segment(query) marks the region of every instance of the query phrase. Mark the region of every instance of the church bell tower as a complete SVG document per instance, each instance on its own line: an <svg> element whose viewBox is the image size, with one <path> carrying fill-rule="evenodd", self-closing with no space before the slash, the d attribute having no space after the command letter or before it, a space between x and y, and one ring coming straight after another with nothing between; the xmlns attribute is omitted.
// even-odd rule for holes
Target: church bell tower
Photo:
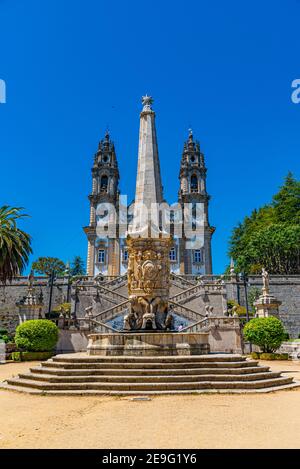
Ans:
<svg viewBox="0 0 300 469"><path fill-rule="evenodd" d="M189 236L184 232L182 237L179 241L180 273L185 274L212 274L211 238L216 228L210 226L208 215L209 196L206 189L206 175L207 169L205 165L204 155L200 150L200 144L194 140L192 131L190 129L188 139L184 144L179 174L180 186L178 197L179 204L183 207L189 204L192 218L192 228L195 232L195 235Z"/></svg>
<svg viewBox="0 0 300 469"><path fill-rule="evenodd" d="M117 212L119 200L119 192L118 188L119 176L118 166L114 144L110 138L109 132L107 131L104 138L99 142L98 149L94 157L94 163L92 169L92 191L88 198L90 202L90 220L89 225L84 228L88 241L87 268L87 275L94 276L98 274L109 275L119 275L120 268L119 261L119 242L118 237L100 236L97 235L97 224L101 215L96 214L99 204L108 203L112 204Z"/></svg>

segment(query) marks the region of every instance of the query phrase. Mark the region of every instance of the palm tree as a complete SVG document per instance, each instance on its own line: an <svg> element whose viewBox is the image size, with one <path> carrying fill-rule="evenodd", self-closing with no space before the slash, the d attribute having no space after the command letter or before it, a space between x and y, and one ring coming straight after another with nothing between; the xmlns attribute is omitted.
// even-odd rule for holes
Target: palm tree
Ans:
<svg viewBox="0 0 300 469"><path fill-rule="evenodd" d="M32 252L31 243L31 237L26 233L17 227L17 220L28 215L20 213L23 207L11 207L6 205L0 208L0 283L5 284L9 280L18 275L20 275L28 263L29 256Z"/></svg>

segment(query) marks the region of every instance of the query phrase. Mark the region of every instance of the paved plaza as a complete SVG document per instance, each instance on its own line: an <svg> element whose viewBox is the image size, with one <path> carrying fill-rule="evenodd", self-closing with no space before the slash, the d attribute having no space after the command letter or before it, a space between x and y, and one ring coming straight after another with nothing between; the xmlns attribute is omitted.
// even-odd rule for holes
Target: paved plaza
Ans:
<svg viewBox="0 0 300 469"><path fill-rule="evenodd" d="M195 395L163 396L153 398L149 400L134 401L127 397L54 397L34 396L0 390L1 409L0 420L0 448L203 448L295 448L299 446L300 424L300 413L294 410L299 408L300 396L300 388L267 394L241 395ZM300 372L300 362L260 362L275 371L281 371L299 380ZM0 364L0 380L28 371L29 367L38 365L38 363Z"/></svg>

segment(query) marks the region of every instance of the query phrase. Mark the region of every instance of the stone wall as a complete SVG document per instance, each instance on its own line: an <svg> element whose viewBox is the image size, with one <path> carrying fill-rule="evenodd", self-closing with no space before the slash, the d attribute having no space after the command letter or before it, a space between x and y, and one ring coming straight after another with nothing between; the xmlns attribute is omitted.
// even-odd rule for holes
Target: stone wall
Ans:
<svg viewBox="0 0 300 469"><path fill-rule="evenodd" d="M300 331L300 276L288 276L270 275L270 293L283 303L282 304L279 309L279 316L291 338L298 338ZM242 305L245 306L245 290L243 284L236 279L226 280L227 299L233 299L237 301ZM261 291L262 285L262 277L257 275L258 276L249 276L247 289L248 293L253 289L256 288Z"/></svg>
<svg viewBox="0 0 300 469"><path fill-rule="evenodd" d="M15 329L19 322L18 315L18 307L16 306L16 302L20 301L26 294L28 290L28 281L27 277L19 277L12 280L12 282L4 286L0 284L0 328L6 329L10 332L14 332ZM67 278L63 279L57 279L54 283L52 295L52 308L67 300L68 282ZM33 286L37 297L41 292L43 296L43 309L42 314L48 311L50 288L48 284L48 279L44 277L35 277Z"/></svg>
<svg viewBox="0 0 300 469"><path fill-rule="evenodd" d="M291 338L298 338L300 331L300 276L275 276L270 276L270 292L279 299L282 303L280 307L280 316ZM18 310L16 303L27 293L28 283L27 277L20 277L15 279L4 287L0 285L0 327L13 331L18 324ZM237 300L240 304L245 305L244 285L234 277L230 278L229 277L225 280L226 286L227 298ZM53 286L52 303L53 307L67 300L68 284L68 278L56 279ZM44 304L43 311L44 313L48 311L49 297L50 288L48 284L48 279L44 277L35 277L34 284L34 289L38 296L42 291ZM93 304L93 300L83 294L79 294L79 301L77 305L77 315L84 316L86 307ZM262 281L260 276L250 276L248 284L248 293L253 288L262 289ZM220 301L221 295L210 296L210 304L214 306L214 313L218 315L221 305ZM99 305L98 305L100 311L113 305L103 297L98 299ZM190 302L189 306L193 308L201 307L201 298ZM126 296L127 292L127 285L115 289L116 291ZM171 295L176 294L181 289L172 288ZM218 278L215 276L210 278Z"/></svg>

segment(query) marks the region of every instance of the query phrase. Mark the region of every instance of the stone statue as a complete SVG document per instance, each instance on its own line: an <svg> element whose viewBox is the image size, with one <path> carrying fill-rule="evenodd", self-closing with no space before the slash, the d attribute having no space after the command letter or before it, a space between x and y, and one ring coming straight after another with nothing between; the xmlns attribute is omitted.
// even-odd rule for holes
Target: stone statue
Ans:
<svg viewBox="0 0 300 469"><path fill-rule="evenodd" d="M135 316L133 312L131 311L126 315L124 317L124 322L123 326L124 330L130 330L135 329Z"/></svg>
<svg viewBox="0 0 300 469"><path fill-rule="evenodd" d="M31 270L29 275L28 276L28 288L30 292L33 289L34 275L33 271Z"/></svg>
<svg viewBox="0 0 300 469"><path fill-rule="evenodd" d="M150 95L149 97L146 93L146 95L142 97L143 111L146 110L150 110L154 100L153 99Z"/></svg>
<svg viewBox="0 0 300 469"><path fill-rule="evenodd" d="M172 330L173 326L173 316L171 314L167 314L167 315L164 326L165 326L165 330Z"/></svg>
<svg viewBox="0 0 300 469"><path fill-rule="evenodd" d="M264 295L268 295L269 293L269 275L265 268L262 268L262 272L263 288L263 293Z"/></svg>
<svg viewBox="0 0 300 469"><path fill-rule="evenodd" d="M235 275L235 266L233 258L231 256L230 267L230 275L233 276Z"/></svg>
<svg viewBox="0 0 300 469"><path fill-rule="evenodd" d="M143 316L142 330L143 329L156 329L155 316L154 314L150 312L146 312Z"/></svg>
<svg viewBox="0 0 300 469"><path fill-rule="evenodd" d="M93 315L93 305L86 307L85 310L85 318L92 317Z"/></svg>

